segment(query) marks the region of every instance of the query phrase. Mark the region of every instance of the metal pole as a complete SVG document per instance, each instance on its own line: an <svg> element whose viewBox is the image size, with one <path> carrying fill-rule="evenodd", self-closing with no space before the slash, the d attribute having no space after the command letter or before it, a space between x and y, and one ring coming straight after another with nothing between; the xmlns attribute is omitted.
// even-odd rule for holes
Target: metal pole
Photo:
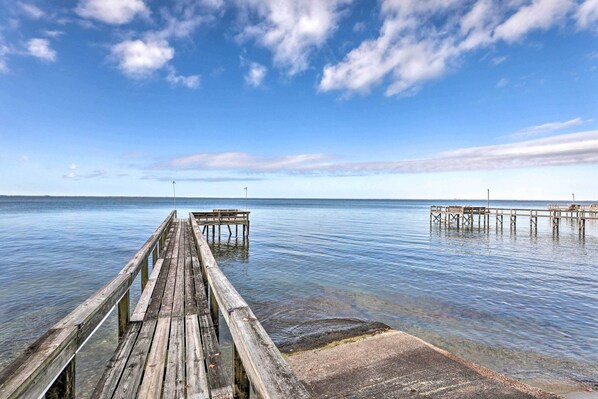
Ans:
<svg viewBox="0 0 598 399"><path fill-rule="evenodd" d="M572 197L573 203L575 203L575 195L573 192Z"/></svg>
<svg viewBox="0 0 598 399"><path fill-rule="evenodd" d="M246 212L248 208L247 205L247 199L248 197L247 192L248 188L246 187L244 187L245 193L245 202L246 210L245 208Z"/></svg>
<svg viewBox="0 0 598 399"><path fill-rule="evenodd" d="M487 189L487 208L489 209L490 192L490 189Z"/></svg>
<svg viewBox="0 0 598 399"><path fill-rule="evenodd" d="M172 185L173 183L173 205L175 211L176 209L176 194L175 189L176 181L173 180Z"/></svg>

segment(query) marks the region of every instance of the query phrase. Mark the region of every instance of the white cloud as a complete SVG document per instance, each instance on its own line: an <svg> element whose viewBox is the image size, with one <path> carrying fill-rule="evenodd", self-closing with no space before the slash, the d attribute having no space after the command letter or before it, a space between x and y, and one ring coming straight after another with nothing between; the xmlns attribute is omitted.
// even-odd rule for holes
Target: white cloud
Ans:
<svg viewBox="0 0 598 399"><path fill-rule="evenodd" d="M510 135L510 137L515 138L523 138L541 135L552 132L566 129L584 124L586 121L579 117L573 119L565 121L550 122L525 128L521 130Z"/></svg>
<svg viewBox="0 0 598 399"><path fill-rule="evenodd" d="M151 166L155 169L207 169L230 170L244 170L256 172L267 172L299 170L307 169L324 166L327 158L320 154L307 154L276 157L259 157L241 152L223 152L221 153L202 153L183 156L175 158L165 163Z"/></svg>
<svg viewBox="0 0 598 399"><path fill-rule="evenodd" d="M58 37L64 34L64 31L54 30L46 30L44 32L46 36L54 38Z"/></svg>
<svg viewBox="0 0 598 399"><path fill-rule="evenodd" d="M491 59L491 63L496 66L501 64L505 62L507 60L507 56L499 56Z"/></svg>
<svg viewBox="0 0 598 399"><path fill-rule="evenodd" d="M291 76L308 68L310 56L314 50L322 46L331 36L337 28L344 7L351 0L238 0L237 3L245 16L247 24L238 37L242 40L247 39L254 39L261 45L273 52L275 65L285 69Z"/></svg>
<svg viewBox="0 0 598 399"><path fill-rule="evenodd" d="M126 40L111 47L111 54L113 58L117 63L120 70L125 74L134 78L143 78L149 76L155 71L165 67L168 62L174 57L174 49L164 40L158 41L130 40Z"/></svg>
<svg viewBox="0 0 598 399"><path fill-rule="evenodd" d="M118 25L128 23L137 16L149 16L149 10L146 6L143 0L81 0L75 10L80 17L95 19L110 24Z"/></svg>
<svg viewBox="0 0 598 399"><path fill-rule="evenodd" d="M576 13L576 16L578 24L581 28L588 28L592 24L598 22L598 0L585 0L579 7Z"/></svg>
<svg viewBox="0 0 598 399"><path fill-rule="evenodd" d="M0 42L0 73L8 73L9 69L7 63L7 57L10 53L11 52L8 46L5 45Z"/></svg>
<svg viewBox="0 0 598 399"><path fill-rule="evenodd" d="M51 48L50 43L48 39L40 38L35 38L27 41L27 50L28 54L35 57L47 62L54 62L56 59L56 51Z"/></svg>
<svg viewBox="0 0 598 399"><path fill-rule="evenodd" d="M365 40L350 52L339 62L325 66L319 86L320 91L340 90L346 93L367 93L375 86L385 84L387 97L416 91L422 83L440 77L457 68L460 60L466 53L493 45L500 41L513 42L536 30L549 29L564 20L574 8L574 0L514 0L506 2L497 0L472 0L468 1L446 0L382 0L380 7L382 25L377 38ZM499 64L505 58L498 58L492 63Z"/></svg>
<svg viewBox="0 0 598 399"><path fill-rule="evenodd" d="M184 86L188 88L193 89L199 87L200 81L200 75L190 75L188 76L178 75L173 67L168 68L168 73L166 79L171 84L179 86Z"/></svg>
<svg viewBox="0 0 598 399"><path fill-rule="evenodd" d="M72 164L69 164L68 168L71 170L76 170L78 167L78 165L74 163L70 163Z"/></svg>
<svg viewBox="0 0 598 399"><path fill-rule="evenodd" d="M108 171L98 169L86 174L79 174L73 171L67 173L62 176L63 178L68 179L77 180L84 179L101 178L108 177ZM125 176L127 175L124 174L120 175L115 175L119 177Z"/></svg>
<svg viewBox="0 0 598 399"><path fill-rule="evenodd" d="M267 73L267 69L265 66L255 62L252 62L249 67L249 71L245 76L245 82L249 85L253 87L257 87L261 85Z"/></svg>
<svg viewBox="0 0 598 399"><path fill-rule="evenodd" d="M519 9L508 19L495 29L494 36L497 39L503 39L510 42L520 39L532 30L541 29L549 29L554 23L563 19L572 8L575 3L571 0L533 0L532 3Z"/></svg>
<svg viewBox="0 0 598 399"><path fill-rule="evenodd" d="M352 175L386 173L420 173L538 167L585 164L598 164L598 130L568 134L510 144L463 148L436 154L422 159L409 160L362 162L332 162L328 156L320 154L310 154L276 157L259 157L242 152L208 153L196 154L175 158L163 164L153 165L149 169L186 170L231 170L252 173L293 173L327 175Z"/></svg>
<svg viewBox="0 0 598 399"><path fill-rule="evenodd" d="M507 86L509 82L509 80L508 79L503 77L497 82L496 87L499 88L503 88Z"/></svg>
<svg viewBox="0 0 598 399"><path fill-rule="evenodd" d="M23 2L17 2L17 4L20 10L26 15L30 18L34 19L38 19L44 16L45 13L38 7L32 4Z"/></svg>
<svg viewBox="0 0 598 399"><path fill-rule="evenodd" d="M29 156L24 154L25 155L23 155L20 157L21 161L26 162L28 162L30 160Z"/></svg>

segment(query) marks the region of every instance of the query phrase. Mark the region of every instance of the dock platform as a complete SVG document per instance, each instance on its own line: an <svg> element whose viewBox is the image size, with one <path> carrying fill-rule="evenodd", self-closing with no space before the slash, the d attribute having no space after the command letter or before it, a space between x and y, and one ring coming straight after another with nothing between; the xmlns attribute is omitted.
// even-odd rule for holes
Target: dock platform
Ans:
<svg viewBox="0 0 598 399"><path fill-rule="evenodd" d="M242 229L242 236L245 240L249 238L249 231L250 225L249 216L250 212L237 209L215 209L210 212L193 212L192 214L195 219L202 229L202 233L209 239L210 231L210 226L212 231L212 238L218 237L219 240L221 236L221 227L224 226L228 227L229 237L232 236L231 226L235 226L235 236L238 237L239 229L240 225ZM216 227L217 229L217 236L216 233Z"/></svg>

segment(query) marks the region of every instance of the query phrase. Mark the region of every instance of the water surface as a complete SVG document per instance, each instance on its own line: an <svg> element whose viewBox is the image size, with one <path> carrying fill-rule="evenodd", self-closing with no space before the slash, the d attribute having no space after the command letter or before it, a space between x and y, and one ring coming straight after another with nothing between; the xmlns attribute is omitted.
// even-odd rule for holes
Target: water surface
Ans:
<svg viewBox="0 0 598 399"><path fill-rule="evenodd" d="M598 226L590 223L584 240L579 237L575 224L564 222L558 237L552 235L548 220L540 220L538 234L530 234L529 222L520 218L516 232L497 230L445 231L429 225L429 205L450 205L450 201L280 200L177 199L177 205L181 218L189 211L217 208L248 208L251 212L251 234L249 247L225 236L213 245L215 256L226 275L249 303L276 343L287 343L314 331L342 328L362 320L376 320L409 332L479 364L539 386L559 391L580 381L594 387L598 380ZM0 367L5 365L49 327L116 274L172 209L172 199L0 197L0 345ZM113 316L81 353L81 375L97 375L99 353L105 361L117 341ZM506 207L544 208L548 202L494 202L490 205ZM82 391L87 392L94 378L79 383Z"/></svg>

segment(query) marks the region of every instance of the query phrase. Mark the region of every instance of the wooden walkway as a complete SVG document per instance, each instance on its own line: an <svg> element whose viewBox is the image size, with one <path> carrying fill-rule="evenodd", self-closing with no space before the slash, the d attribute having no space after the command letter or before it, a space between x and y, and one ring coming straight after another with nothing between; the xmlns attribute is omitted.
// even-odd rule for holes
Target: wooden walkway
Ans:
<svg viewBox="0 0 598 399"><path fill-rule="evenodd" d="M186 398L190 399L249 398L311 398L310 394L292 371L249 307L219 268L193 212L188 219L177 219L174 210L125 266L114 278L44 334L17 359L0 373L0 399L27 398L75 398L76 355L103 323L114 308L118 309L118 346L93 393L91 398ZM221 318L227 324L233 341L233 364L224 364L220 355L219 334ZM135 309L131 312L129 290L140 272L142 292Z"/></svg>
<svg viewBox="0 0 598 399"><path fill-rule="evenodd" d="M232 387L220 360L220 351L216 332L210 316L205 287L203 283L199 260L196 255L189 220L175 220L166 241L166 249L156 263L140 300L131 317L129 326L121 339L117 350L92 397L97 398L125 398L129 397L152 398L233 398Z"/></svg>

